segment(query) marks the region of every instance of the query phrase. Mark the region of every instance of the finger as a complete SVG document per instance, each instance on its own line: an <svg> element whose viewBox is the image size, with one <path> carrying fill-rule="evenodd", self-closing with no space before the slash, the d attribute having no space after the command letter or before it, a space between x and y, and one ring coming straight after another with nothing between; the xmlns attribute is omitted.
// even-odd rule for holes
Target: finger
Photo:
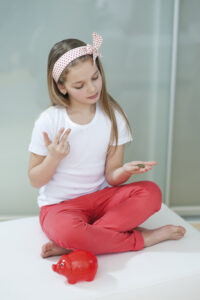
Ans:
<svg viewBox="0 0 200 300"><path fill-rule="evenodd" d="M70 145L68 141L63 142L65 143L60 143L60 148L65 150L69 148Z"/></svg>
<svg viewBox="0 0 200 300"><path fill-rule="evenodd" d="M49 138L47 133L45 132L43 132L43 135L46 148L47 147L48 147L50 143L51 145L51 140Z"/></svg>
<svg viewBox="0 0 200 300"><path fill-rule="evenodd" d="M131 164L128 168L128 172L135 172L140 171L140 168L137 166L132 165L131 167Z"/></svg>
<svg viewBox="0 0 200 300"><path fill-rule="evenodd" d="M152 169L152 167L147 167L146 170L148 171Z"/></svg>
<svg viewBox="0 0 200 300"><path fill-rule="evenodd" d="M141 167L135 166L134 172L138 172L136 173L139 174L147 172L151 170L152 168L152 166L147 166ZM139 169L136 169L137 168Z"/></svg>
<svg viewBox="0 0 200 300"><path fill-rule="evenodd" d="M140 169L143 168L145 168L145 162L141 161L133 161L129 163L131 164L129 165L136 167Z"/></svg>
<svg viewBox="0 0 200 300"><path fill-rule="evenodd" d="M61 128L58 132L53 141L53 145L54 143L55 145L59 143L59 140L64 130L64 128Z"/></svg>
<svg viewBox="0 0 200 300"><path fill-rule="evenodd" d="M67 145L65 147L65 152L67 152L67 155L69 153L70 149L70 144L68 142Z"/></svg>
<svg viewBox="0 0 200 300"><path fill-rule="evenodd" d="M63 150L65 154L68 154L70 151L70 146L69 142L66 142L65 144L61 146L61 143L60 146L62 150Z"/></svg>
<svg viewBox="0 0 200 300"><path fill-rule="evenodd" d="M139 174L142 173L144 173L152 169L151 165L150 167L149 165L148 167L144 165L138 164L137 166L133 167L133 170Z"/></svg>
<svg viewBox="0 0 200 300"><path fill-rule="evenodd" d="M69 144L68 140L63 139L59 144L58 146L62 149L66 147L68 144L69 146Z"/></svg>
<svg viewBox="0 0 200 300"><path fill-rule="evenodd" d="M133 164L131 165L135 165L140 167L141 168L145 168L143 167L156 165L159 164L155 161L145 161L147 162L143 161L133 161L129 163Z"/></svg>
<svg viewBox="0 0 200 300"><path fill-rule="evenodd" d="M63 143L66 141L71 131L71 127L70 129L69 127L60 139L60 142Z"/></svg>
<svg viewBox="0 0 200 300"><path fill-rule="evenodd" d="M151 166L159 164L155 161L148 161L144 163L147 165L151 165Z"/></svg>

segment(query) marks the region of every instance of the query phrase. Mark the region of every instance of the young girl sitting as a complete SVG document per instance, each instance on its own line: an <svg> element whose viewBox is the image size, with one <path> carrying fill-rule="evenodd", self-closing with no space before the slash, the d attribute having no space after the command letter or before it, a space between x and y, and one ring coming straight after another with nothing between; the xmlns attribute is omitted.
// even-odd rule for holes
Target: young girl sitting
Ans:
<svg viewBox="0 0 200 300"><path fill-rule="evenodd" d="M35 122L29 147L30 154L29 175L31 186L39 188L38 203L40 210L40 225L50 241L43 246L41 256L45 257L64 254L70 251L81 249L97 254L140 250L144 248L169 239L180 239L185 235L185 229L181 226L168 225L153 230L137 227L161 208L162 200L161 192L157 184L151 181L143 181L124 184L133 174L141 174L150 170L158 163L154 161L133 161L123 164L124 150L124 145L132 140L130 126L125 114L118 104L107 91L105 77L100 58L99 48L102 42L102 37L96 33L93 33L93 46L76 39L69 39L58 42L51 49L48 59L48 89L52 105L40 114Z"/></svg>

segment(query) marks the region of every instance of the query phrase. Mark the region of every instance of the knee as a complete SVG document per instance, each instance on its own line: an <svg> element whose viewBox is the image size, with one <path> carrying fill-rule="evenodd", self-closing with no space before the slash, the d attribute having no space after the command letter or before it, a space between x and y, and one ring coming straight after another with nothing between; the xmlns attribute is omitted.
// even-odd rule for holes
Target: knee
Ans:
<svg viewBox="0 0 200 300"><path fill-rule="evenodd" d="M70 226L68 226L57 232L56 238L56 242L59 246L64 248L69 249L75 250L80 249L81 245L84 244L85 235L84 232L85 232L84 227L88 225L83 223L77 224L78 223L74 224L70 224Z"/></svg>
<svg viewBox="0 0 200 300"><path fill-rule="evenodd" d="M146 181L144 182L145 186L145 189L148 194L148 202L150 202L152 207L155 211L159 211L161 207L162 203L162 192L160 188L155 182L151 181Z"/></svg>

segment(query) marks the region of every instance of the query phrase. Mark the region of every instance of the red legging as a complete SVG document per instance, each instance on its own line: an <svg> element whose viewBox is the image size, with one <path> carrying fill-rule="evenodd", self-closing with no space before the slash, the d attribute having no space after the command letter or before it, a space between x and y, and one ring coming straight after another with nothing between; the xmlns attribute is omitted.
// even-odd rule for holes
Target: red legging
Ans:
<svg viewBox="0 0 200 300"><path fill-rule="evenodd" d="M118 186L110 187L88 194L70 200L64 201L58 204L43 206L40 211L40 223L43 230L50 240L54 241L59 246L67 249L78 250L86 250L95 254L99 254L117 252L134 251L143 249L144 245L144 240L141 232L133 229L141 224L156 212L160 210L162 203L162 196L160 188L153 181L142 181Z"/></svg>

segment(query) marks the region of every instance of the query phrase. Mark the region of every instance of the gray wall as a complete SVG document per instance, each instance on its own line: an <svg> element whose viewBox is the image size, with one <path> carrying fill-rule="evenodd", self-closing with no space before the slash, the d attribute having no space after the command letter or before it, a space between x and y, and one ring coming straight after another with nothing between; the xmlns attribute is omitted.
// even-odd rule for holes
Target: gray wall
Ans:
<svg viewBox="0 0 200 300"><path fill-rule="evenodd" d="M38 0L33 1L17 0L15 1L0 1L1 62L0 79L1 102L0 119L1 147L1 189L0 216L34 215L39 213L36 199L38 191L30 186L27 174L29 157L28 146L34 121L40 112L50 104L49 100L46 82L46 69L48 53L53 44L63 39L72 37L81 39L88 43L92 43L92 33L95 31L103 36L103 42L101 50L103 56L102 60L107 80L108 91L121 105L129 118L133 132L134 142L126 148L125 161L136 160L158 160L158 166L148 173L132 177L130 181L136 181L145 179L157 181L163 192L163 202L165 198L165 191L167 156L168 133L172 35L173 19L173 0L128 0L124 1L116 0L80 0L66 1Z"/></svg>

